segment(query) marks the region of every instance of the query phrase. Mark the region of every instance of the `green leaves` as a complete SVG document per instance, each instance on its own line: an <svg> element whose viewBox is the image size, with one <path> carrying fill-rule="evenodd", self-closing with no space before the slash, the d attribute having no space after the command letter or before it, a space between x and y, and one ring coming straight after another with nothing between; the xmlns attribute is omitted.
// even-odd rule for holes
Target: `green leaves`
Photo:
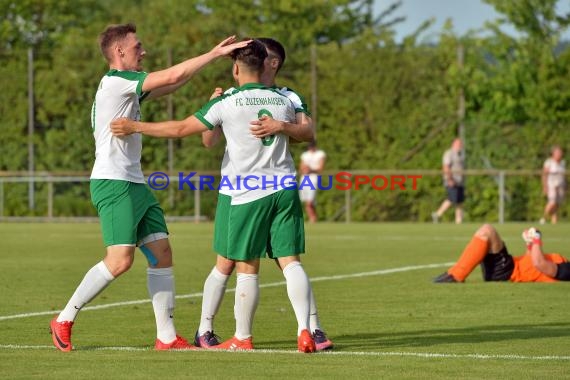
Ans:
<svg viewBox="0 0 570 380"><path fill-rule="evenodd" d="M135 22L147 54L144 65L147 72L167 67L170 53L173 63L202 54L228 35L236 34L238 38L264 36L280 39L287 51L287 59L277 81L303 95L316 115L319 145L328 153L327 169L440 169L442 152L458 132L457 102L461 90L466 96L466 143L469 168L539 168L548 144L570 142L570 50L558 40L569 23L569 16L557 13L554 0L486 0L502 17L486 25L487 34L455 35L450 21L434 44L422 44L422 35L433 21L427 19L401 43L394 42L394 26L403 19L394 15L402 1L395 1L377 15L372 13L373 0L288 0L270 1L248 0L147 0L89 0L67 1L45 0L0 1L0 74L3 88L0 92L0 129L2 136L0 170L25 170L27 166L27 60L26 49L33 45L35 56L36 139L36 168L53 171L90 171L94 155L89 113L95 90L107 67L97 47L97 36L110 23ZM440 180L426 183L419 193L358 200L361 208L353 210L354 220L429 218L429 212L439 200L427 195L442 194ZM184 119L206 102L215 87L233 86L228 59L221 59L206 68L172 96L174 119ZM198 137L175 141L174 170L219 170L223 146L205 151ZM143 169L160 171L168 166L167 140L144 138ZM493 216L493 191L474 186L468 199L477 217ZM169 119L166 98L144 103L142 111L145 120L154 121ZM328 217L338 212L336 197L326 195L319 202ZM312 93L311 46L316 45L316 94ZM511 37L501 31L501 25L512 24L521 34ZM462 44L466 53L463 65L458 64L457 47ZM303 146L291 147L297 159ZM169 212L185 213L177 204ZM517 202L537 202L531 196ZM525 218L531 214L523 214L510 217Z"/></svg>

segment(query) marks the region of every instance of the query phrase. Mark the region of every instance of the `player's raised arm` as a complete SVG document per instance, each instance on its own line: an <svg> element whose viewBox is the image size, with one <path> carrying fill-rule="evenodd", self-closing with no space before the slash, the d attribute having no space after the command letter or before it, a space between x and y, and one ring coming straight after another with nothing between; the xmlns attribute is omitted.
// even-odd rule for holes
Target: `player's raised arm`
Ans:
<svg viewBox="0 0 570 380"><path fill-rule="evenodd" d="M222 132L221 128L215 128L213 129L202 132L202 143L206 148L210 148L216 145L221 139ZM219 97L223 95L223 89L220 87L216 87L209 100Z"/></svg>
<svg viewBox="0 0 570 380"><path fill-rule="evenodd" d="M532 261L533 265L537 270L550 277L555 277L557 273L557 266L554 262L546 260L543 253L542 248L542 233L534 228L530 228L523 232L523 239L527 243L528 251L531 256Z"/></svg>
<svg viewBox="0 0 570 380"><path fill-rule="evenodd" d="M150 136L157 137L179 138L203 132L209 129L204 124L193 115L181 121L147 122L141 122L126 118L122 118L112 121L110 128L114 136L121 137L135 133L139 133Z"/></svg>
<svg viewBox="0 0 570 380"><path fill-rule="evenodd" d="M195 74L206 65L217 58L230 54L234 49L246 46L251 40L235 42L236 36L230 36L221 42L208 52L197 57L189 59L185 61L166 69L149 73L142 86L142 91L147 92L151 91L149 98L153 98L165 95L171 93L183 85Z"/></svg>

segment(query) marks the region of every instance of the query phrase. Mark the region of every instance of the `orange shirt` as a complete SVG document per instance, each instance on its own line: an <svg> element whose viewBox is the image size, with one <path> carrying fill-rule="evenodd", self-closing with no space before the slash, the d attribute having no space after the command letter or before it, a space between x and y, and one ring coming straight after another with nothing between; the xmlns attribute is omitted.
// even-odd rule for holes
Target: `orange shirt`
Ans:
<svg viewBox="0 0 570 380"><path fill-rule="evenodd" d="M536 269L533 265L531 257L528 253L522 256L514 257L514 270L509 280L513 282L558 282L555 278L547 276ZM566 258L559 254L555 253L551 254L545 254L544 257L549 261L559 264L567 261Z"/></svg>

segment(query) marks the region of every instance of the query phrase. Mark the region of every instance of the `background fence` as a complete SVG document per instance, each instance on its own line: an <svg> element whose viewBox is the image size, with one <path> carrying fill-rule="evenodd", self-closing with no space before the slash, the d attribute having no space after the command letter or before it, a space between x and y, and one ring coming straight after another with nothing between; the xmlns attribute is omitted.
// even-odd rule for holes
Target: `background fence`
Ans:
<svg viewBox="0 0 570 380"><path fill-rule="evenodd" d="M319 216L321 220L341 222L392 221L407 221L420 222L431 221L431 214L445 198L440 171L434 170L380 170L350 171L351 183L335 181L340 171L330 171L323 174L323 186L330 190L320 190L317 197ZM5 172L0 174L0 221L63 221L67 220L88 221L97 219L96 211L91 204L89 190L89 176L84 173L37 173L33 176ZM466 170L466 184L465 221L483 221L501 223L512 221L538 220L541 216L545 201L541 191L541 172L526 170ZM170 175L170 184L167 189L154 192L164 209L168 219L199 222L213 220L218 191L199 187L198 176L214 176L219 184L219 173L198 172L191 180L196 190L183 183L181 188L177 172ZM375 189L369 184L361 184L357 190L355 182L357 176L383 176L388 179L394 176L408 177L404 183L405 189L388 185L383 191ZM450 222L453 217L451 209L443 218ZM562 219L569 213L566 206L561 209ZM408 176L417 176L415 190L412 181ZM345 181L350 177L344 175ZM376 183L382 185L382 181Z"/></svg>

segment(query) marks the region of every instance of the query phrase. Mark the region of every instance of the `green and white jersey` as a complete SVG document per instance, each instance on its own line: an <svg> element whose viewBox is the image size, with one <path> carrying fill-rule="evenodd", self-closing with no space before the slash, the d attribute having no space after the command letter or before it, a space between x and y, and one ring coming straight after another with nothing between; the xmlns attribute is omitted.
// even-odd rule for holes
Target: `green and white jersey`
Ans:
<svg viewBox="0 0 570 380"><path fill-rule="evenodd" d="M276 120L295 122L295 106L288 98L276 90L257 83L250 83L227 92L223 95L210 101L194 115L210 129L220 126L224 133L227 145L221 168L222 179L219 186L219 192L232 197L232 204L244 204L264 197L278 191L295 185L295 166L289 150L289 136L279 134L263 139L257 138L250 133L250 122L268 114Z"/></svg>
<svg viewBox="0 0 570 380"><path fill-rule="evenodd" d="M304 98L293 90L287 87L277 88L275 85L273 88L277 89L276 90L287 97L292 102L295 107L295 113L304 113L308 116L311 116Z"/></svg>
<svg viewBox="0 0 570 380"><path fill-rule="evenodd" d="M311 116L304 98L293 90L287 87L280 88L275 85L269 88L276 90L280 93L287 97L293 104L295 108L295 113L300 113L300 112L304 113L309 116ZM230 95L236 90L233 86L224 92L225 95Z"/></svg>
<svg viewBox="0 0 570 380"><path fill-rule="evenodd" d="M138 183L144 183L144 177L141 166L142 137L138 133L123 137L114 137L109 129L111 121L118 118L125 117L139 121L141 118L140 103L149 93L142 93L142 86L147 74L146 72L120 71L112 69L101 79L92 108L91 121L96 145L95 162L91 175L91 179L106 179L123 180Z"/></svg>

